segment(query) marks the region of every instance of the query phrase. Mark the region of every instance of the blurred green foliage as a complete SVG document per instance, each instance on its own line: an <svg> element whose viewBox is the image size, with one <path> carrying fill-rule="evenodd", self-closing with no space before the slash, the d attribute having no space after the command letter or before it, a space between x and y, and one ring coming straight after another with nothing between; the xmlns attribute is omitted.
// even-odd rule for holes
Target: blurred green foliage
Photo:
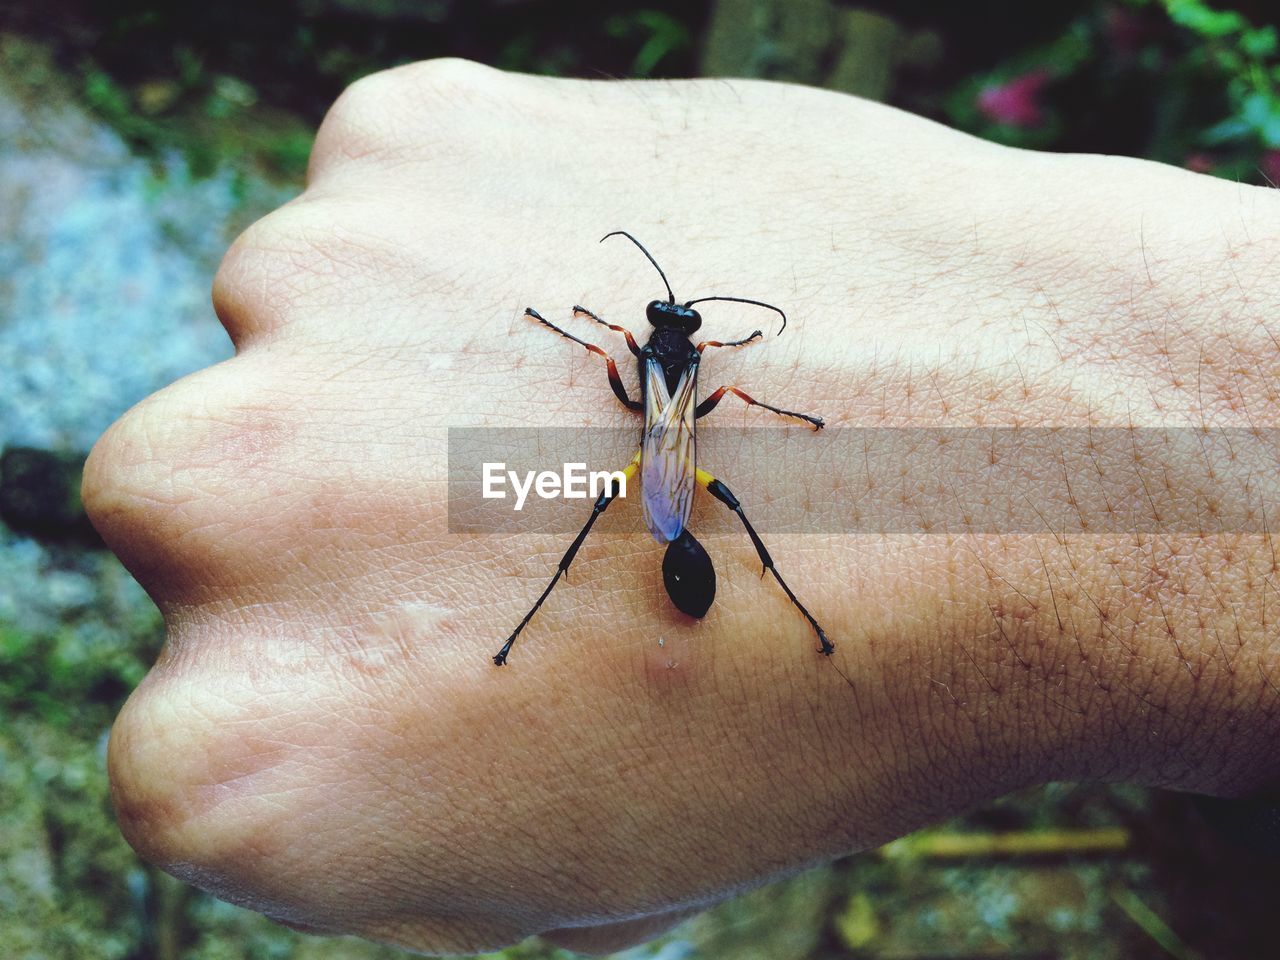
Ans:
<svg viewBox="0 0 1280 960"><path fill-rule="evenodd" d="M100 624L86 631L77 625L64 625L51 634L35 634L0 625L0 707L8 716L21 712L62 729L102 731L126 693L140 681L145 670L137 655L120 644L121 634Z"/></svg>
<svg viewBox="0 0 1280 960"><path fill-rule="evenodd" d="M628 71L629 75L635 77L652 77L660 65L674 54L688 50L692 44L692 37L688 26L672 15L656 10L646 9L627 14L612 15L605 22L605 30L608 36L629 44L640 43Z"/></svg>
<svg viewBox="0 0 1280 960"><path fill-rule="evenodd" d="M0 715L36 720L55 729L94 740L105 731L127 695L138 684L159 647L164 628L158 611L142 597L126 573L114 561L101 555L80 557L70 550L53 552L50 575L63 566L80 582L91 583L94 593L64 611L61 622L48 630L0 622Z"/></svg>
<svg viewBox="0 0 1280 960"><path fill-rule="evenodd" d="M1280 149L1280 61L1276 26L1272 25L1254 26L1238 12L1213 10L1198 0L1164 0L1172 21L1186 27L1202 40L1187 54L1192 68L1201 71L1224 85L1232 115L1205 132L1205 141L1212 145L1236 143L1259 144L1271 149Z"/></svg>
<svg viewBox="0 0 1280 960"><path fill-rule="evenodd" d="M207 73L199 59L181 47L174 51L175 67L173 75L129 87L110 72L87 62L82 73L82 99L97 115L112 125L135 149L152 153L174 150L182 151L193 174L208 177L224 165L255 162L262 170L281 179L298 181L306 169L314 128L287 111L259 108L256 91L247 83L229 76Z"/></svg>
<svg viewBox="0 0 1280 960"><path fill-rule="evenodd" d="M1017 52L992 69L964 80L946 99L946 115L952 123L986 138L1018 146L1128 153L1248 182L1264 182L1278 160L1269 153L1280 148L1280 65L1275 24L1255 24L1240 12L1211 7L1200 0L1132 0L1092 5L1050 42ZM1106 131L1116 132L1109 145Z"/></svg>
<svg viewBox="0 0 1280 960"><path fill-rule="evenodd" d="M0 715L6 719L0 737L0 914L10 919L0 924L0 956L28 958L125 958L141 939L144 916L134 891L145 872L116 829L110 813L105 766L105 733L116 713L153 658L162 634L161 618L115 561L102 555L55 549L49 556L48 576L93 591L68 607L60 623L45 629L0 621Z"/></svg>
<svg viewBox="0 0 1280 960"><path fill-rule="evenodd" d="M176 4L154 0L50 0L45 4L0 5L0 28L50 40L65 70L80 77L82 100L141 152L183 151L194 171L207 174L225 164L249 164L279 178L298 181L304 173L314 127L343 88L364 74L414 60L438 56L465 56L514 71L595 76L679 75L693 72L694 39L706 4L658 0L640 6L606 0L586 7L565 0L537 3L485 0L419 2L326 0L283 0L275 4L230 0L217 4Z"/></svg>
<svg viewBox="0 0 1280 960"><path fill-rule="evenodd" d="M286 0L274 5L232 0L216 5L176 5L150 0L50 0L50 4L0 11L0 25L51 38L64 66L81 78L83 100L141 151L183 150L196 170L207 173L226 163L252 164L279 178L298 180L305 167L313 127L342 88L361 75L410 60L445 55L466 56L510 70L592 77L672 77L698 74L702 52L714 46L715 10L732 3L735 44L754 34L756 50L742 50L739 73L777 75L768 65L796 61L779 78L815 83L841 63L885 62L893 75L861 90L997 141L1031 147L1138 155L1258 183L1280 165L1280 75L1275 8L1257 0L1238 0L1248 11L1191 0L1051 0L1031 6L976 2L961 8L915 0L854 5L834 0L808 0L780 5L770 0L656 0L639 4L605 0L586 9L568 0L439 0L429 3ZM788 50L788 21L798 19L829 26L803 50ZM836 68L831 79L843 84L850 71ZM892 45L880 55L867 45Z"/></svg>

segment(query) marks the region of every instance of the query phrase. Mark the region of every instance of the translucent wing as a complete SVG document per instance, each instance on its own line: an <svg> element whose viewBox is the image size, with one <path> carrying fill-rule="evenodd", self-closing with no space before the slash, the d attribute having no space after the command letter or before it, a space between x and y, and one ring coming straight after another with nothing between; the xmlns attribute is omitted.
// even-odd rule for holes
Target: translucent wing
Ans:
<svg viewBox="0 0 1280 960"><path fill-rule="evenodd" d="M692 363L682 374L673 393L669 393L662 365L651 359L645 362L645 425L641 449L642 507L644 520L652 536L662 544L675 540L682 532L689 518L695 481L695 420L697 365Z"/></svg>

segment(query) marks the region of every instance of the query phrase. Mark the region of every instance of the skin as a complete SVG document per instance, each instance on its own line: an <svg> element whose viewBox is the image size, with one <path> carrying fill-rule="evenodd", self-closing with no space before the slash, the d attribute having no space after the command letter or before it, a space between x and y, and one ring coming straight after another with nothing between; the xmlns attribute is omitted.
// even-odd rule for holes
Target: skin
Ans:
<svg viewBox="0 0 1280 960"><path fill-rule="evenodd" d="M655 273L625 241L594 242L614 228L645 239L683 297L720 293L762 298L788 309L786 336L707 356L703 391L738 383L760 400L825 416L827 433L807 433L726 397L717 422L797 431L792 483L856 494L860 465L821 459L837 427L1277 426L1280 354L1273 330L1280 305L1280 197L1271 192L1129 159L1031 154L990 145L881 105L800 87L746 81L584 82L513 76L457 60L409 65L356 83L319 130L305 194L249 229L232 247L215 281L214 301L238 354L147 399L113 426L92 452L83 490L93 521L167 615L168 645L113 727L108 758L119 825L143 856L218 895L305 929L354 933L428 952L489 950L538 932L565 946L598 951L629 945L742 888L874 844L1020 787L1053 779L1107 779L1239 797L1275 786L1280 712L1275 555L1268 536L1207 525L1185 493L1193 471L1172 459L1160 497L1141 496L1119 470L1115 489L1185 520L1176 531L1086 533L1078 524L1005 533L767 535L780 568L838 645L830 660L732 525L702 536L721 577L718 603L702 622L680 617L661 593L660 550L641 530L636 504L615 505L500 670L489 659L544 585L572 535L465 536L446 532L446 427L635 424L608 392L603 361L520 316L526 303L613 353L635 395L634 374L620 337L568 314L580 302L646 338L642 306L662 291ZM773 320L744 306L706 303L701 336L731 340ZM937 482L916 466L897 479L904 514L924 517ZM726 478L753 517L768 517L767 496L749 462ZM1034 488L997 473L990 496L1020 506ZM1264 502L1274 497L1274 471L1249 476Z"/></svg>

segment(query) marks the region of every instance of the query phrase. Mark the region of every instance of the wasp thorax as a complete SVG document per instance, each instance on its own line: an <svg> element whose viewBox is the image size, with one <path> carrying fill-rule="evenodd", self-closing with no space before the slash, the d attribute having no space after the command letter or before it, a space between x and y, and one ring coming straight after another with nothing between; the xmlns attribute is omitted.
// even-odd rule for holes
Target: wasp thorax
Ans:
<svg viewBox="0 0 1280 960"><path fill-rule="evenodd" d="M699 313L690 307L667 301L656 300L649 303L646 308L646 317L654 328L674 328L688 335L700 328L702 320Z"/></svg>

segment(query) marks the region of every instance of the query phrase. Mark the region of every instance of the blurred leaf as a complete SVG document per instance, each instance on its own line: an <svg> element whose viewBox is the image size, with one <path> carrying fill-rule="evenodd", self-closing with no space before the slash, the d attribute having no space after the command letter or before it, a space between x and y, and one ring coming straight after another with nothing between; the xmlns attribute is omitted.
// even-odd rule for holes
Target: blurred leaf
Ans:
<svg viewBox="0 0 1280 960"><path fill-rule="evenodd" d="M1170 926L1133 891L1122 887L1114 891L1113 899L1129 918L1157 943L1164 952L1177 960L1199 960L1199 954L1187 946Z"/></svg>
<svg viewBox="0 0 1280 960"><path fill-rule="evenodd" d="M665 13L655 10L641 10L630 14L613 16L606 21L605 29L608 34L618 39L628 40L641 39L642 43L633 60L632 74L642 77L651 76L660 62L669 55L691 45L691 37L684 23Z"/></svg>
<svg viewBox="0 0 1280 960"><path fill-rule="evenodd" d="M200 54L185 45L181 45L174 48L173 55L181 83L188 88L198 87L202 84L204 73L203 59Z"/></svg>
<svg viewBox="0 0 1280 960"><path fill-rule="evenodd" d="M1205 131L1201 138L1202 142L1210 146L1238 142L1248 137L1252 131L1250 124L1238 117L1232 117L1217 124Z"/></svg>
<svg viewBox="0 0 1280 960"><path fill-rule="evenodd" d="M1252 57L1261 59L1273 56L1277 51L1277 30L1271 26L1266 26L1262 28L1248 30L1242 35L1240 43L1243 50Z"/></svg>
<svg viewBox="0 0 1280 960"><path fill-rule="evenodd" d="M879 935L880 929L873 904L869 896L864 892L856 892L850 898L844 909L834 920L835 928L845 946L855 951L864 949L873 943Z"/></svg>
<svg viewBox="0 0 1280 960"><path fill-rule="evenodd" d="M1256 131L1266 145L1271 148L1280 147L1280 101L1261 93L1254 93L1244 98L1240 115L1243 122Z"/></svg>
<svg viewBox="0 0 1280 960"><path fill-rule="evenodd" d="M107 73L97 70L89 70L84 74L83 94L89 106L107 118L124 116L130 108L129 96Z"/></svg>
<svg viewBox="0 0 1280 960"><path fill-rule="evenodd" d="M1199 0L1165 0L1167 12L1174 22L1191 29L1202 35L1210 37L1222 37L1247 27L1247 22L1240 14L1233 11L1217 11L1210 8Z"/></svg>

